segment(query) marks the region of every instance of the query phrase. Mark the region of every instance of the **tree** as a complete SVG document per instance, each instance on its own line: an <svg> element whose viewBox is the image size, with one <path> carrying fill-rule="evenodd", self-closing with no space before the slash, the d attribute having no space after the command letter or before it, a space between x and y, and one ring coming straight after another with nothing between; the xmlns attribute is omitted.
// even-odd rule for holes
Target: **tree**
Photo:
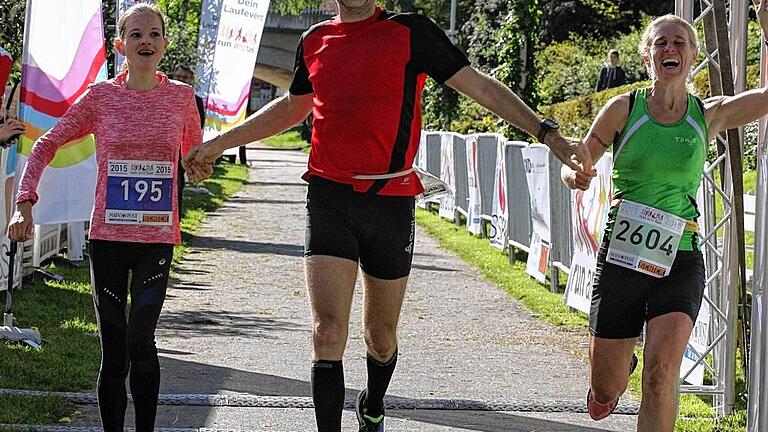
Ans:
<svg viewBox="0 0 768 432"><path fill-rule="evenodd" d="M674 2L670 0L540 0L541 18L541 41L545 44L555 41L564 41L572 34L599 39L606 39L631 32L640 22L643 13L654 16L674 12Z"/></svg>

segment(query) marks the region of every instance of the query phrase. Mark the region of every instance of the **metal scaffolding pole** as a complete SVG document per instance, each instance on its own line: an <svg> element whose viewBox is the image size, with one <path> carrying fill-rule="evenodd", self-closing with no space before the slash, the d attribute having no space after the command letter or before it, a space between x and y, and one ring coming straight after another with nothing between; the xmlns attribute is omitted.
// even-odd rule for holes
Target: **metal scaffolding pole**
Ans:
<svg viewBox="0 0 768 432"><path fill-rule="evenodd" d="M768 246L768 212L766 208L768 204L768 142L766 142L766 122L764 117L759 123L759 130L757 154L757 186L754 255L754 268L752 288L752 304L750 377L748 393L748 411L747 428L749 432L768 432L768 372L765 368L768 364L768 341L764 338L768 333L768 320L764 317L768 307L768 298L764 289L768 286L768 254L766 250ZM760 78L761 86L766 86L768 79L768 58L765 45L761 43Z"/></svg>
<svg viewBox="0 0 768 432"><path fill-rule="evenodd" d="M742 152L738 130L730 130L718 138L718 156L705 173L705 194L711 194L705 201L714 204L714 194L720 195L723 206L721 219L716 221L714 206L705 206L705 221L709 220L715 223L704 223L708 232L703 233L704 253L707 258L707 272L708 290L704 298L713 311L710 326L710 345L701 356L712 353L712 384L700 386L681 385L681 392L712 395L717 415L722 416L730 413L735 403L735 375L739 288L744 288L744 230L743 221ZM747 0L731 0L730 5L730 24L728 20L725 0L700 0L700 14L694 16L694 0L675 0L676 14L697 26L703 26L705 60L694 69L694 74L700 72L706 67L709 73L710 90L712 95L733 95L735 90L741 91L744 87L746 24L748 5ZM720 180L716 185L712 172L719 168ZM720 228L724 234L721 242L717 237L717 232Z"/></svg>

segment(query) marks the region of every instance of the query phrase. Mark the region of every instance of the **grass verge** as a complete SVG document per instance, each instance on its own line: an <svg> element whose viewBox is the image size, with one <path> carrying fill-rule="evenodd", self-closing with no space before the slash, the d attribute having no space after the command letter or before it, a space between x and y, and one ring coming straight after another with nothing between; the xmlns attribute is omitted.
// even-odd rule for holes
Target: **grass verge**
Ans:
<svg viewBox="0 0 768 432"><path fill-rule="evenodd" d="M573 312L564 304L562 292L552 293L548 287L537 282L525 272L525 261L510 263L507 254L491 246L487 240L470 235L467 230L441 218L433 213L419 209L416 214L417 223L438 240L443 248L456 254L468 263L479 269L485 277L495 283L524 305L537 317L566 330L586 332L587 326L587 316L579 312ZM678 420L676 430L691 432L718 431L722 432L743 431L746 423L746 416L743 411L738 411L733 415L716 423L712 420L713 414L710 403L694 395L682 395L680 406L680 416L687 420ZM629 390L636 396L641 396L641 373L635 373L630 378ZM638 350L639 363L638 371L642 370L642 351ZM740 387L744 388L742 377Z"/></svg>
<svg viewBox="0 0 768 432"><path fill-rule="evenodd" d="M98 333L92 304L88 262L81 262L79 268L51 265L47 269L64 277L62 282L38 280L24 285L24 289L16 293L13 304L16 323L19 327L38 327L47 343L38 351L19 345L0 343L0 388L28 389L51 391L80 391L93 389L97 375L100 356ZM216 209L248 179L248 168L242 165L220 164L215 166L213 177L201 183L212 195L185 193L184 200L186 212L181 222L182 243L174 249L174 262L178 262L182 257L188 238L198 230L206 212ZM77 407L65 400L57 398L23 398L5 395L0 397L0 423L31 424L55 424L76 412Z"/></svg>
<svg viewBox="0 0 768 432"><path fill-rule="evenodd" d="M300 137L300 132L290 130L278 135L277 135L261 140L261 143L270 147L282 149L301 149L307 153L309 148L309 143Z"/></svg>

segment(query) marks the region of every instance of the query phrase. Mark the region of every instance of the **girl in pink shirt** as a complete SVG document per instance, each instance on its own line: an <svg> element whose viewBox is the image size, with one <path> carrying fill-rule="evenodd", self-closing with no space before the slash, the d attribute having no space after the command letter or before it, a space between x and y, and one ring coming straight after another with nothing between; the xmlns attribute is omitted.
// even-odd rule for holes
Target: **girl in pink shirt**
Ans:
<svg viewBox="0 0 768 432"><path fill-rule="evenodd" d="M162 13L154 5L137 4L125 12L118 23L118 35L114 42L115 49L126 58L127 70L111 80L92 85L51 130L35 143L20 181L16 212L9 227L9 237L17 242L31 238L33 224L31 208L38 199L36 188L44 169L53 158L60 146L91 133L96 135L97 185L91 220L89 241L94 302L100 333L102 357L97 385L101 419L105 431L123 431L127 399L125 379L130 374L130 388L135 407L137 431L153 431L159 390L160 371L154 337L156 325L165 297L174 245L180 242L177 201L176 178L180 149L183 154L202 140L193 89L188 85L170 80L156 69L168 45ZM130 315L127 322L125 312L129 290L131 295ZM191 166L190 177L195 181L201 173Z"/></svg>

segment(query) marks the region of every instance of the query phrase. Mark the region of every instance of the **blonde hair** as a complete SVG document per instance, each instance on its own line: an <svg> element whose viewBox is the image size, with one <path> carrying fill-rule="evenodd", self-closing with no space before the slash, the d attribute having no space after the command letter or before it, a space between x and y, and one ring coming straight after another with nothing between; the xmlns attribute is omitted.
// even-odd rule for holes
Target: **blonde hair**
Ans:
<svg viewBox="0 0 768 432"><path fill-rule="evenodd" d="M138 14L152 13L156 15L160 18L161 24L162 36L165 37L165 19L163 13L155 4L137 3L125 11L120 17L117 24L117 38L123 39L125 30L126 21L132 16Z"/></svg>

